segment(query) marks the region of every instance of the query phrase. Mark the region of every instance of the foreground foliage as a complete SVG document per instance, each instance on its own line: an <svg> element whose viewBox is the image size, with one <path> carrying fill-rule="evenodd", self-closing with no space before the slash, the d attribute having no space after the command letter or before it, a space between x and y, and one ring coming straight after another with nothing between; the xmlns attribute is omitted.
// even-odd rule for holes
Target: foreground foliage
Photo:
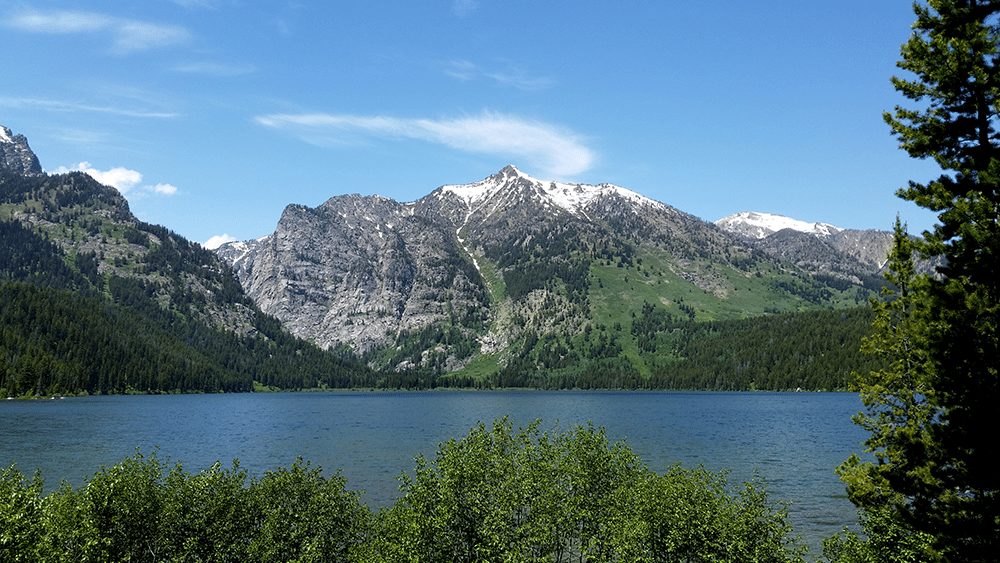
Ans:
<svg viewBox="0 0 1000 563"><path fill-rule="evenodd" d="M217 465L194 475L177 466L169 470L155 457L138 454L95 474L86 485L75 489L66 484L45 497L40 478L27 479L13 467L0 473L0 561L675 561L801 561L801 550L792 539L784 510L769 501L761 482L746 483L741 491L731 492L724 476L701 469L670 468L664 475L649 471L625 444L609 444L603 431L589 426L562 432L541 432L537 423L515 433L505 419L488 428L480 423L464 438L442 444L433 460L419 458L413 476L403 478L401 499L393 506L374 516L347 487L340 474L329 477L302 461L250 481L235 461L229 470Z"/></svg>
<svg viewBox="0 0 1000 563"><path fill-rule="evenodd" d="M217 464L201 473L187 474L179 464L167 472L159 459L138 454L95 474L85 486L75 489L66 484L43 498L40 478L26 479L13 467L0 474L0 561L329 561L346 559L349 550L364 539L370 526L371 514L345 486L347 481L339 475L328 477L301 460L288 469L278 469L250 482L236 462L227 470Z"/></svg>

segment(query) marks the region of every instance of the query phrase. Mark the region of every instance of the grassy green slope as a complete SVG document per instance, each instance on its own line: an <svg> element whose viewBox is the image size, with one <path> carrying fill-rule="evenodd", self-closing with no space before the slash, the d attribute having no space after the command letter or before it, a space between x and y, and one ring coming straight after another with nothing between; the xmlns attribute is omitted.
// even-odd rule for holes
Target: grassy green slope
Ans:
<svg viewBox="0 0 1000 563"><path fill-rule="evenodd" d="M733 339L752 327L756 334L772 331L777 341L768 353L775 366L783 362L785 371L802 357L798 349L810 345L787 337L783 331L789 322L836 331L857 330L857 321L847 327L824 316L824 311L859 307L867 302L868 293L854 288L840 291L791 274L772 263L762 262L750 274L703 260L690 260L680 265L665 251L652 247L638 247L631 261L599 258L590 262L586 297L590 312L589 318L574 336L529 333L512 343L506 354L476 354L463 369L441 376L440 380L447 385L525 385L546 386L605 385L698 386L699 379L712 379L705 384L715 388L755 386L754 377L742 376L737 382L727 376L707 377L712 368L693 341L709 338L715 347L720 338ZM494 264L482 259L479 266L489 288L494 308L508 300ZM843 356L846 368L830 378L822 375L809 386L839 387L852 366L861 362L855 346ZM764 387L777 388L788 382L778 376L765 375ZM671 329L649 327L651 317L670 324ZM784 320L747 324L742 321L775 316ZM664 376L683 365L683 377ZM759 362L756 373L771 369ZM549 286L558 292L561 284ZM822 331L813 334L822 339Z"/></svg>
<svg viewBox="0 0 1000 563"><path fill-rule="evenodd" d="M644 377L652 374L647 355L641 352L631 329L632 324L647 303L660 308L676 319L687 319L697 322L736 320L771 314L858 306L867 302L867 294L853 289L842 291L818 287L805 280L781 271L772 265L764 265L753 274L747 275L729 268L704 262L692 261L686 267L702 277L714 277L713 291L708 291L676 273L670 256L656 248L639 248L632 265L608 261L596 261L591 265L589 297L594 322L610 330L623 349L624 355Z"/></svg>

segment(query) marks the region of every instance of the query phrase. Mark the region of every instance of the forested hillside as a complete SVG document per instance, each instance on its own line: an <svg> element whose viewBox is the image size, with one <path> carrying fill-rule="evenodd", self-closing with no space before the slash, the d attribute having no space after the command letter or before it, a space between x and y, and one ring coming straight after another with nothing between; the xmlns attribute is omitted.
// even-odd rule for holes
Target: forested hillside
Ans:
<svg viewBox="0 0 1000 563"><path fill-rule="evenodd" d="M518 360L488 379L490 386L525 386L555 388L626 388L736 390L846 390L852 372L863 372L874 367L878 360L859 353L861 338L870 331L872 315L869 307L839 310L811 311L703 323L672 317L662 309L648 304L631 323L632 342L616 338L610 329L584 330L581 341L572 348L554 338L526 341ZM637 343L638 352L634 355L627 354L623 348Z"/></svg>
<svg viewBox="0 0 1000 563"><path fill-rule="evenodd" d="M288 334L275 319L260 312L244 294L229 269L213 254L162 227L137 222L118 193L81 174L54 176L24 176L0 171L0 390L8 396L23 395L184 391L251 391L255 381L280 388L371 386L375 376L348 353L324 350Z"/></svg>

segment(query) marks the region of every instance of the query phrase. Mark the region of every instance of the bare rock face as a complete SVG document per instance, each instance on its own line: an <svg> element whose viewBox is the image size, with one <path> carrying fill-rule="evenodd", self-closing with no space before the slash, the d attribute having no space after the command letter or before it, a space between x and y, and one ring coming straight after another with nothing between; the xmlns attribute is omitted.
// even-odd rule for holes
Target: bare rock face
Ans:
<svg viewBox="0 0 1000 563"><path fill-rule="evenodd" d="M37 157L29 147L27 139L22 135L14 135L10 129L0 125L0 167L17 174L26 176L43 174L43 172Z"/></svg>
<svg viewBox="0 0 1000 563"><path fill-rule="evenodd" d="M893 243L893 233L889 231L871 230L843 230L829 237L829 242L833 247L865 266L880 271L885 265Z"/></svg>
<svg viewBox="0 0 1000 563"><path fill-rule="evenodd" d="M257 241L225 244L218 252L231 264L245 289L263 311L278 317L292 333L328 348L345 342L361 353L392 342L403 331L415 331L435 323L455 321L458 325L476 323L486 314L488 301L479 276L447 227L414 214L412 206L377 196L336 196L315 209L293 204L286 208L273 234Z"/></svg>

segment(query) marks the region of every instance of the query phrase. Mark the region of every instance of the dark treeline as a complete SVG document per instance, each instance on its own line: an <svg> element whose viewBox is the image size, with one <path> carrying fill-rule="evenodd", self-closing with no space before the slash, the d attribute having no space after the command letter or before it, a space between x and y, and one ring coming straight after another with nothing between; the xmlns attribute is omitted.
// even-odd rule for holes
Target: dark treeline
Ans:
<svg viewBox="0 0 1000 563"><path fill-rule="evenodd" d="M65 485L44 497L41 478L28 479L14 468L0 470L0 561L346 561L369 562L402 561L725 561L772 562L802 561L803 548L795 542L784 508L770 500L760 480L730 488L723 474L676 466L661 474L650 470L625 443L609 444L603 430L587 426L560 432L541 432L537 423L515 433L505 419L487 427L481 424L463 438L442 443L433 459L418 458L413 474L402 478L401 497L394 505L376 514L369 510L338 473L329 477L303 461L252 479L235 463L229 470L217 465L195 474L139 454L98 472L78 489Z"/></svg>
<svg viewBox="0 0 1000 563"><path fill-rule="evenodd" d="M77 392L102 393L163 390L249 391L252 387L252 382L230 370L179 338L126 307L117 306L99 297L18 283L0 283L0 389L8 395L72 393Z"/></svg>
<svg viewBox="0 0 1000 563"><path fill-rule="evenodd" d="M655 351L651 359L653 374L648 383L650 387L725 390L765 389L776 390L788 389L829 390L846 388L854 372L861 373L879 367L880 358L860 353L861 339L870 332L873 315L870 306L852 309L802 312L758 317L743 320L701 323L682 322L669 324L655 334Z"/></svg>
<svg viewBox="0 0 1000 563"><path fill-rule="evenodd" d="M271 337L251 336L243 337L164 311L151 302L142 307L123 305L95 295L4 281L0 286L0 390L9 395L44 395L74 393L111 393L177 391L251 391L254 381L281 388L358 387L375 384L369 371L332 352L323 351L284 332L275 320L272 326L260 323ZM119 285L130 287L129 279Z"/></svg>
<svg viewBox="0 0 1000 563"><path fill-rule="evenodd" d="M700 323L672 316L664 309L649 305L633 321L631 332L640 350L638 358L626 356L615 332L604 327L584 330L583 340L569 341L550 334L540 336L530 332L520 343L514 354L498 372L481 379L420 369L380 375L375 386L416 389L449 388L628 389L774 390L846 390L854 373L864 373L881 365L878 357L860 353L861 339L870 332L873 315L870 307L839 310L796 312L737 320ZM636 362L644 362L651 375L642 375Z"/></svg>

